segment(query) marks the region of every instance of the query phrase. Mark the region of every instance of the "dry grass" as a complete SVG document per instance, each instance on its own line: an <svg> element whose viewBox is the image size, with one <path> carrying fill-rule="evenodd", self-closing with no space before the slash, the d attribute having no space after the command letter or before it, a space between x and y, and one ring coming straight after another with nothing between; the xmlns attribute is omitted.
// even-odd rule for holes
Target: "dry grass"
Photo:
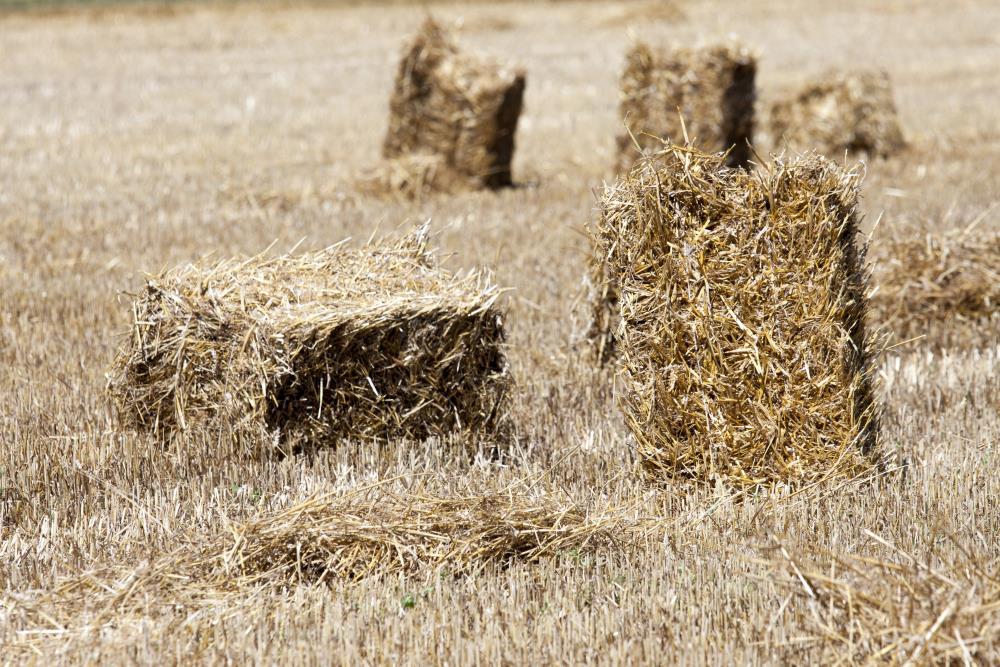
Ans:
<svg viewBox="0 0 1000 667"><path fill-rule="evenodd" d="M979 340L996 342L998 333L996 317L1000 307L1000 231L971 228L936 233L927 231L905 238L889 238L876 245L877 291L873 300L877 320L892 333L897 344L920 338L921 345L975 345Z"/></svg>
<svg viewBox="0 0 1000 667"><path fill-rule="evenodd" d="M433 197L412 203L358 196L351 179L379 155L399 49L426 16L421 7L195 8L157 19L125 13L99 21L7 16L0 35L0 289L0 663L456 664L804 664L830 662L838 640L816 642L810 601L780 583L759 549L777 539L804 569L829 573L827 553L907 565L897 548L964 585L976 577L951 575L946 563L979 562L993 578L1000 549L1000 478L996 473L1000 427L1000 356L995 337L972 337L938 349L918 342L889 351L878 368L884 446L906 468L878 483L821 485L798 492L741 493L721 488L651 487L635 473L639 460L613 404L614 380L577 347L589 324L583 283L589 244L581 233L616 154L618 78L630 38L625 29L594 28L609 11L605 3L557 3L433 6L442 21L510 13L517 27L462 37L476 51L517 57L532 77L519 127L514 172L528 187ZM393 235L398 223L420 224L431 217L444 270L487 266L510 292L502 297L513 387L510 407L521 436L501 459L473 458L439 441L349 442L297 456L260 456L272 442L252 433L195 427L167 441L117 427L104 376L132 325L129 296L144 290L144 275L214 257L255 256L268 247L314 253L343 239ZM869 164L860 205L869 226L882 214L872 245L974 227L984 237L998 226L1000 135L994 92L1000 58L997 3L859 2L792 8L766 0L685 3L686 21L633 24L641 40L680 46L734 32L762 55L757 84L762 106L826 68L884 67L892 73L899 115L912 147L896 159ZM451 577L433 569L433 553L408 570L356 580L294 581L284 574L215 586L219 563L163 583L175 554L220 556L236 544L234 531L270 519L308 498L338 498L387 479L428 499L493 497L510 486L546 522L568 508L566 527L603 524L615 539L533 561L514 556ZM889 591L886 584L837 570L835 576L860 590ZM995 664L998 649L982 643L978 661ZM923 598L920 575L908 568L904 577ZM986 576L980 578L971 604L986 600ZM935 336L947 334L948 321L934 323Z"/></svg>

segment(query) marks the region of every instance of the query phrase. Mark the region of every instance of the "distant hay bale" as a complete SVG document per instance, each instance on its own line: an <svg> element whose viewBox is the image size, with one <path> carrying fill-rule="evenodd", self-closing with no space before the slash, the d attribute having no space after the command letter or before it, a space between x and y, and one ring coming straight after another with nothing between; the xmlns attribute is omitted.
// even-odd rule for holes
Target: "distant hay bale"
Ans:
<svg viewBox="0 0 1000 667"><path fill-rule="evenodd" d="M898 343L925 336L933 343L954 343L975 337L977 324L986 323L1000 314L1000 231L961 230L943 233L928 233L914 237L896 237L882 239L873 245L877 289L872 299L875 321L892 333L894 342ZM995 326L989 328L995 336L997 330Z"/></svg>
<svg viewBox="0 0 1000 667"><path fill-rule="evenodd" d="M657 151L663 147L662 138L677 142L685 141L685 133L699 147L710 152L730 151L726 162L731 166L745 166L751 157L749 143L753 141L754 121L756 59L747 49L735 44L721 45L697 49L656 50L644 43L636 43L626 56L626 65L620 80L620 116L630 131L618 136L618 172L625 172L639 156L636 141L643 151Z"/></svg>
<svg viewBox="0 0 1000 667"><path fill-rule="evenodd" d="M421 439L459 431L489 438L501 437L506 424L505 406L510 380L504 349L505 332L496 300L499 291L476 274L454 277L434 266L421 241L410 238L398 243L379 242L357 250L341 246L296 256L262 257L180 267L150 279L134 301L131 337L114 362L109 388L119 418L126 426L157 432L168 432L211 419L217 423L263 427L297 443L328 444L341 440Z"/></svg>
<svg viewBox="0 0 1000 667"><path fill-rule="evenodd" d="M831 157L841 157L846 153L885 157L895 154L906 146L898 118L889 76L886 72L876 71L840 72L830 71L793 94L774 103L770 112L770 127L775 146L799 152L814 150Z"/></svg>
<svg viewBox="0 0 1000 667"><path fill-rule="evenodd" d="M860 475L872 469L876 447L877 410L871 380L872 353L865 329L867 275L863 268L863 251L856 248L858 173L844 172L819 156L788 163L777 162L763 175L725 167L722 154L708 155L690 148L673 147L644 160L604 193L594 241L618 295L616 338L625 388L619 400L645 469L654 479L683 478L748 486L775 482L796 485L835 475Z"/></svg>
<svg viewBox="0 0 1000 667"><path fill-rule="evenodd" d="M452 186L496 188L512 185L511 167L516 129L522 106L525 78L524 72L479 57L460 52L450 35L432 19L427 19L416 37L406 48L399 66L390 103L390 120L383 146L383 156L390 161L416 154L439 157L451 176L448 183Z"/></svg>
<svg viewBox="0 0 1000 667"><path fill-rule="evenodd" d="M657 22L673 22L685 20L685 13L673 0L633 0L629 2L607 3L607 7L602 7L605 11L595 24L600 27L611 27L618 28L636 25L646 25Z"/></svg>

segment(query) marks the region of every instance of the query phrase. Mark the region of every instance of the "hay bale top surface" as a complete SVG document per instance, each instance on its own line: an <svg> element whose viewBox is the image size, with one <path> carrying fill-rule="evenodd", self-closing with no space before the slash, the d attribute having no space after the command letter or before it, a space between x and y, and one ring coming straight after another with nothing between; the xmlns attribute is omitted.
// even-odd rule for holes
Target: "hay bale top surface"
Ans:
<svg viewBox="0 0 1000 667"><path fill-rule="evenodd" d="M863 251L855 246L860 171L844 171L821 157L775 163L759 174L724 167L724 157L675 146L640 162L604 194L595 235L612 282L620 288L618 335L624 392L619 398L645 468L655 478L717 479L740 486L774 483L805 484L827 476L863 474L872 468L877 416L872 388L870 342L863 327L867 303Z"/></svg>
<svg viewBox="0 0 1000 667"><path fill-rule="evenodd" d="M421 247L409 239L397 244L382 244L356 250L342 245L300 255L226 260L212 264L201 262L174 269L149 280L149 291L176 305L187 302L193 310L211 305L232 312L241 312L250 317L281 326L285 323L299 321L358 321L359 316L388 316L397 311L433 310L443 308L477 308L483 305L484 295L494 291L473 274L455 277L434 266L433 258Z"/></svg>
<svg viewBox="0 0 1000 667"><path fill-rule="evenodd" d="M906 145L895 105L890 77L887 72L878 70L839 71L830 69L799 90L772 104L770 121L772 134L776 145L798 151L819 151L832 157L840 157L844 152L886 157L902 150Z"/></svg>

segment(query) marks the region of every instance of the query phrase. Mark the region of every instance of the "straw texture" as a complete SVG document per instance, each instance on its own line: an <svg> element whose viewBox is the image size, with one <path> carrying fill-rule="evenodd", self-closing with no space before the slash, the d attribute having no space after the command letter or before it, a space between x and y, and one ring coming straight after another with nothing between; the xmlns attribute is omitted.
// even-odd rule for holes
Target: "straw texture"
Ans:
<svg viewBox="0 0 1000 667"><path fill-rule="evenodd" d="M865 331L867 276L863 268L863 251L856 248L859 173L843 171L817 156L791 163L776 162L760 175L725 167L723 154L709 155L690 148L672 147L643 161L604 193L593 238L612 290L618 294L618 339L623 386L619 400L646 471L654 478L718 479L740 486L776 482L805 483L836 474L859 475L871 469L876 441L876 410L872 387L870 342Z"/></svg>

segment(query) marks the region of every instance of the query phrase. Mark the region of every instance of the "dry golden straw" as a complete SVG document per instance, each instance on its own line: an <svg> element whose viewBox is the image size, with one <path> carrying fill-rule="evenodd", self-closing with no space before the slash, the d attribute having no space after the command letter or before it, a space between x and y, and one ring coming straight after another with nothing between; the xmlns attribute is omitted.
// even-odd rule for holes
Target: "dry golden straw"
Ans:
<svg viewBox="0 0 1000 667"><path fill-rule="evenodd" d="M785 589L793 591L809 609L804 615L807 635L796 637L800 649L820 647L825 660L844 664L957 665L997 664L1000 659L1000 582L996 563L974 557L975 550L959 548L957 557L918 558L889 544L882 537L869 533L893 552L891 558L833 554L822 550L802 556L792 555L783 547L774 548L770 560L776 581Z"/></svg>
<svg viewBox="0 0 1000 667"><path fill-rule="evenodd" d="M756 58L746 49L734 43L697 49L658 50L642 42L635 44L626 55L626 64L620 80L620 116L628 131L618 137L618 172L626 171L639 155L639 150L659 150L663 145L661 137L675 142L690 141L708 151L729 151L727 162L732 166L744 166L750 159L749 143L753 141L754 121Z"/></svg>
<svg viewBox="0 0 1000 667"><path fill-rule="evenodd" d="M163 433L210 419L218 423L262 427L310 444L333 443L340 439L378 440L440 436L459 431L493 438L506 428L505 409L510 380L504 347L503 315L495 304L499 291L476 273L455 277L436 267L421 238L414 236L394 244L382 241L357 250L341 246L295 256L263 257L184 266L151 278L134 303L132 332L113 367L109 390L124 425Z"/></svg>
<svg viewBox="0 0 1000 667"><path fill-rule="evenodd" d="M893 97L891 82L888 73L878 71L838 72L829 71L800 90L773 104L770 113L770 126L775 145L795 151L818 151L833 158L839 158L847 153L886 157L903 150L905 144Z"/></svg>
<svg viewBox="0 0 1000 667"><path fill-rule="evenodd" d="M975 337L983 322L996 341L997 327L988 325L1000 309L1000 232L971 229L940 233L927 233L910 237L891 237L872 244L875 259L877 290L873 299L874 314L880 325L891 331L896 342L904 342L919 337L929 337L932 342L957 342Z"/></svg>
<svg viewBox="0 0 1000 667"><path fill-rule="evenodd" d="M407 196L416 196L429 191L452 191L474 188L499 188L512 184L511 169L516 129L522 106L525 78L523 72L478 56L461 52L450 35L432 19L428 18L415 38L405 49L399 66L391 99L389 126L383 145L383 155L388 162L367 177L361 188L370 191L400 191Z"/></svg>
<svg viewBox="0 0 1000 667"><path fill-rule="evenodd" d="M605 264L610 292L618 293L616 338L621 346L620 365L624 380L620 403L646 471L654 478L718 479L742 487L774 482L807 483L833 475L862 475L872 467L876 436L876 410L871 377L872 351L865 327L867 277L863 265L863 250L856 247L859 173L845 172L820 157L771 164L762 174L724 167L725 156L674 146L643 160L602 195L599 219L593 231L598 263Z"/></svg>

